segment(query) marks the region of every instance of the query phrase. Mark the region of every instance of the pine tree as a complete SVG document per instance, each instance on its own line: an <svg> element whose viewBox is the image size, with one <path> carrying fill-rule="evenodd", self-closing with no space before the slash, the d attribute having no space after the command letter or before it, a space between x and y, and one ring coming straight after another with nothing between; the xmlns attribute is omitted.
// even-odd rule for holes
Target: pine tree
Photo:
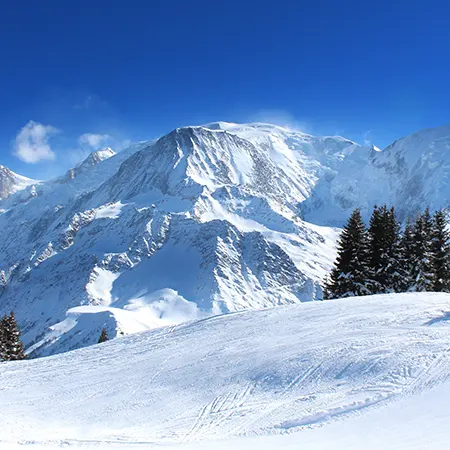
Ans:
<svg viewBox="0 0 450 450"><path fill-rule="evenodd" d="M402 268L400 264L400 227L396 219L394 208L388 209L386 205L379 207L375 206L370 221L369 231L370 253L369 263L371 275L371 293L379 293L399 291L403 274Z"/></svg>
<svg viewBox="0 0 450 450"><path fill-rule="evenodd" d="M9 316L5 316L2 320L2 324L1 326L2 330L3 340L5 350L4 360L10 361L15 360L21 360L26 358L24 351L23 344L20 337L20 330L18 326L13 312L11 312Z"/></svg>
<svg viewBox="0 0 450 450"><path fill-rule="evenodd" d="M417 264L416 253L416 247L414 225L412 221L408 219L402 236L400 241L399 250L399 264L402 268L403 277L399 281L397 292L407 292L415 289L415 273Z"/></svg>
<svg viewBox="0 0 450 450"><path fill-rule="evenodd" d="M103 328L101 332L101 334L99 338L98 343L102 343L108 341L109 339L106 328Z"/></svg>
<svg viewBox="0 0 450 450"><path fill-rule="evenodd" d="M355 209L348 221L341 234L338 244L338 255L328 283L325 288L326 293L329 298L335 298L353 296L366 295L370 293L368 285L369 281L368 253L369 253L367 229L364 224L359 210Z"/></svg>
<svg viewBox="0 0 450 450"><path fill-rule="evenodd" d="M403 286L402 286L406 273L405 269L401 262L401 257L402 253L401 246L401 240L400 225L396 218L395 211L393 207L387 211L386 219L387 249L386 247L387 259L386 257L387 265L385 269L386 275L386 289L390 292L403 292Z"/></svg>
<svg viewBox="0 0 450 450"><path fill-rule="evenodd" d="M322 292L322 296L324 300L327 300L331 298L330 295L329 289L330 281L328 274L323 281Z"/></svg>
<svg viewBox="0 0 450 450"><path fill-rule="evenodd" d="M414 229L415 253L416 265L414 271L414 276L415 290L420 292L432 290L433 276L432 258L431 249L431 244L433 225L432 219L428 207L424 213L417 218Z"/></svg>
<svg viewBox="0 0 450 450"><path fill-rule="evenodd" d="M433 270L432 289L434 291L440 292L442 291L449 292L450 288L450 249L449 245L450 235L446 228L447 224L444 212L442 210L436 212L434 216L434 221L432 233L431 248L431 256Z"/></svg>
<svg viewBox="0 0 450 450"><path fill-rule="evenodd" d="M370 219L368 232L369 234L369 257L370 279L371 277L370 287L371 293L376 293L383 292L383 284L381 270L383 266L384 229L383 218L383 213L387 210L385 206L380 208L375 205Z"/></svg>
<svg viewBox="0 0 450 450"><path fill-rule="evenodd" d="M4 328L6 317L6 316L0 319L0 361L6 361L7 359L6 336L5 338L5 335Z"/></svg>

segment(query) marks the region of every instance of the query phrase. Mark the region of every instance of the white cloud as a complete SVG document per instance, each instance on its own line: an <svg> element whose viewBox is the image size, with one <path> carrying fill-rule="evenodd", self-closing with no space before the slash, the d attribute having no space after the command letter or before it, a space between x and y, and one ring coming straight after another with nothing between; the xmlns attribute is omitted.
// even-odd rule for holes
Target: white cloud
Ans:
<svg viewBox="0 0 450 450"><path fill-rule="evenodd" d="M14 155L26 163L37 163L43 160L55 160L55 154L52 150L48 142L49 138L58 132L57 129L49 125L44 125L30 120L20 131L17 135L15 141L15 148Z"/></svg>
<svg viewBox="0 0 450 450"><path fill-rule="evenodd" d="M281 126L282 127L297 131L308 132L309 128L308 124L303 121L297 119L290 113L288 111L275 109L266 109L259 111L255 114L250 117L250 121L255 122L263 122Z"/></svg>
<svg viewBox="0 0 450 450"><path fill-rule="evenodd" d="M364 145L368 146L372 145L372 137L371 139L372 130L369 130L365 132L363 136Z"/></svg>
<svg viewBox="0 0 450 450"><path fill-rule="evenodd" d="M112 137L107 134L101 134L85 133L79 137L78 141L81 146L89 146L96 150L101 148L105 146L112 141Z"/></svg>

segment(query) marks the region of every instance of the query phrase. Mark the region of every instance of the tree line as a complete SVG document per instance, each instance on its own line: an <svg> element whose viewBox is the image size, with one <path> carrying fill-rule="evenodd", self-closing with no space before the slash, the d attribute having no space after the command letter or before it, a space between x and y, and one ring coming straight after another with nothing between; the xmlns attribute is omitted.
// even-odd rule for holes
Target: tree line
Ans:
<svg viewBox="0 0 450 450"><path fill-rule="evenodd" d="M330 275L324 284L324 299L394 292L427 291L450 292L450 236L444 211L440 210L431 216L428 208L413 220L408 220L403 231L396 217L394 208L375 206L367 228L358 209L354 210L342 232L337 247L337 257Z"/></svg>

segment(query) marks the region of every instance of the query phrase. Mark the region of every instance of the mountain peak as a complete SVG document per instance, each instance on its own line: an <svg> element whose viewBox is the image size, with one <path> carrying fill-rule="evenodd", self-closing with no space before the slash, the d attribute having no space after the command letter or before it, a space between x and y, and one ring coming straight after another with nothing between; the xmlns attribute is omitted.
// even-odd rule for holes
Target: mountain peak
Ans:
<svg viewBox="0 0 450 450"><path fill-rule="evenodd" d="M85 159L76 167L87 166L92 166L115 155L116 154L110 147L99 150L97 150L89 154L86 159Z"/></svg>
<svg viewBox="0 0 450 450"><path fill-rule="evenodd" d="M97 150L91 153L81 162L76 166L68 171L65 175L58 180L59 183L65 183L68 181L72 180L82 173L83 173L103 161L117 154L110 148L105 148L100 150Z"/></svg>
<svg viewBox="0 0 450 450"><path fill-rule="evenodd" d="M248 133L251 131L258 134L271 133L289 133L296 132L302 134L307 134L296 130L292 129L286 126L282 126L263 122L254 122L241 124L237 123L230 122L218 121L201 125L202 128L206 128L213 131L226 131L237 134Z"/></svg>
<svg viewBox="0 0 450 450"><path fill-rule="evenodd" d="M7 167L3 165L0 165L0 172L6 174L12 174L15 172L13 172Z"/></svg>
<svg viewBox="0 0 450 450"><path fill-rule="evenodd" d="M0 165L0 200L4 199L10 195L32 184L36 183L36 181L20 175L12 171L7 167L3 165Z"/></svg>

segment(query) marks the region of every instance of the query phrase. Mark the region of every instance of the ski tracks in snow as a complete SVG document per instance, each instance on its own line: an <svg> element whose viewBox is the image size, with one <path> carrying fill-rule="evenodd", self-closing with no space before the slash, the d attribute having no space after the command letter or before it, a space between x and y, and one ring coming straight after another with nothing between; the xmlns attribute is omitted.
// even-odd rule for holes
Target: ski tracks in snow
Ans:
<svg viewBox="0 0 450 450"><path fill-rule="evenodd" d="M209 435L215 434L220 428L223 423L234 417L243 415L246 403L251 394L254 389L255 385L251 383L241 392L229 393L215 397L212 402L205 405L200 411L195 420L193 425L181 440L181 443L188 442Z"/></svg>
<svg viewBox="0 0 450 450"><path fill-rule="evenodd" d="M321 363L312 366L293 379L283 390L277 401L263 408L261 412L241 423L230 432L231 435L236 435L255 424L262 419L270 415L278 409L295 400L292 396L292 392L295 387L314 379L317 377L324 362L319 362Z"/></svg>
<svg viewBox="0 0 450 450"><path fill-rule="evenodd" d="M263 397L257 396L254 390L258 388L259 381L249 385L240 393L229 393L218 396L202 408L196 418L193 425L183 437L180 442L198 441L206 437L223 435L234 436L255 432L255 428L264 428L264 420L282 408L290 409L290 405L300 401L305 403L304 414L290 420L281 420L278 426L273 424L269 427L280 431L298 427L312 426L350 414L357 414L360 410L377 406L406 395L416 394L422 391L433 387L446 379L450 376L450 348L435 357L431 363L420 370L417 376L412 377L410 366L405 368L403 377L410 379L406 384L395 381L370 385L363 385L351 391L356 400L351 401L347 398L336 398L330 399L327 395L321 396L320 392L312 392L311 388L319 383L322 375L330 369L334 362L325 359L313 365L291 380L274 401L264 401ZM226 425L227 420L235 426L229 430ZM301 396L303 386L307 390ZM371 365L378 364L376 358ZM366 370L370 372L370 364Z"/></svg>
<svg viewBox="0 0 450 450"><path fill-rule="evenodd" d="M450 349L448 349L436 356L434 360L426 367L406 386L402 393L407 394L416 394L433 387L449 378L450 374Z"/></svg>

